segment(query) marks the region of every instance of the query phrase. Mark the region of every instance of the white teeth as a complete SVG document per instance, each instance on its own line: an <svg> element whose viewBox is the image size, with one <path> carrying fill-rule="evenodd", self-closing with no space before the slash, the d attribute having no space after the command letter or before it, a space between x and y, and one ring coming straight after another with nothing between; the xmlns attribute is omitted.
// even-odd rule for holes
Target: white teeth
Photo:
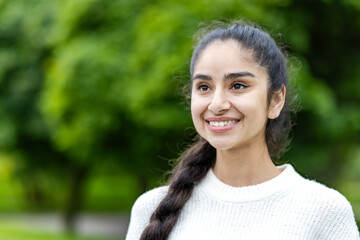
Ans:
<svg viewBox="0 0 360 240"><path fill-rule="evenodd" d="M209 124L212 126L220 127L234 124L240 121L238 120L232 120L230 121L209 121Z"/></svg>

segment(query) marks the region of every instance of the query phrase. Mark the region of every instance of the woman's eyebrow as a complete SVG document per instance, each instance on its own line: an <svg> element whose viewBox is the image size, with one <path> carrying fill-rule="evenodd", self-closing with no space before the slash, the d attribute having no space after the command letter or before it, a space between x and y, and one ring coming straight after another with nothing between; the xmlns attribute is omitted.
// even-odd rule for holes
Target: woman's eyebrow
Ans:
<svg viewBox="0 0 360 240"><path fill-rule="evenodd" d="M238 72L226 74L225 73L224 80L228 80L237 78L246 77L255 77L255 75L249 72L245 72L247 71L243 72ZM201 74L197 74L191 79L193 80L198 79L211 81L212 79L209 75Z"/></svg>
<svg viewBox="0 0 360 240"><path fill-rule="evenodd" d="M212 78L208 75L200 74L196 74L192 79L192 80L199 79L206 80L210 80L211 82Z"/></svg>
<svg viewBox="0 0 360 240"><path fill-rule="evenodd" d="M225 80L233 79L237 78L246 77L255 77L255 75L249 72L235 72L237 73L233 73L225 74L224 79Z"/></svg>

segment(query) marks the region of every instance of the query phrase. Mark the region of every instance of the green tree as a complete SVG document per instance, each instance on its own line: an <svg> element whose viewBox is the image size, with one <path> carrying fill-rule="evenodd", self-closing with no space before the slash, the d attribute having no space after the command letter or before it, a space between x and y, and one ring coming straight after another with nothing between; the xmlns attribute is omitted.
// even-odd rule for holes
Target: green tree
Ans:
<svg viewBox="0 0 360 240"><path fill-rule="evenodd" d="M39 206L44 204L46 197L43 193L42 174L45 168L47 172L53 172L67 161L67 156L54 149L50 140L49 132L38 106L40 94L43 88L44 76L45 72L43 66L45 60L49 55L51 50L46 40L47 33L51 27L51 14L48 10L53 6L46 1L41 2L31 1L0 1L0 8L0 121L0 151L13 157L19 163L17 176L23 182L27 200L33 205Z"/></svg>

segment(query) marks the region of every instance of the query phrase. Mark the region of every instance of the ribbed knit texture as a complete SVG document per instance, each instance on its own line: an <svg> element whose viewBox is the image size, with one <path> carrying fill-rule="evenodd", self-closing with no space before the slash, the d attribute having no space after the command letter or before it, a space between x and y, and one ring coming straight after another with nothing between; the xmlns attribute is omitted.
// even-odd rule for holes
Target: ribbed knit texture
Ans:
<svg viewBox="0 0 360 240"><path fill-rule="evenodd" d="M204 179L197 184L191 197L183 208L179 218L168 239L173 240L206 240L261 239L272 240L315 239L356 240L360 239L353 212L350 204L345 197L335 190L314 181L308 180L299 175L290 164L277 167L283 170L278 176L261 184L244 187L232 187L220 181L210 169ZM131 218L126 240L138 240L149 221L151 214L166 194L168 187L164 186L148 191L139 197L132 208Z"/></svg>

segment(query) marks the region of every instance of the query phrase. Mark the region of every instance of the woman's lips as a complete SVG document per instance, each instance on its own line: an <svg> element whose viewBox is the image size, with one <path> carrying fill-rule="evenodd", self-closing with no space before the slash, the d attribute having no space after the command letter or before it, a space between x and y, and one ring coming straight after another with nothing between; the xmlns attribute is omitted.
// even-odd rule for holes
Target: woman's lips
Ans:
<svg viewBox="0 0 360 240"><path fill-rule="evenodd" d="M206 124L209 130L216 133L226 132L230 130L236 126L240 121L240 120L232 118L223 117L221 118L217 118L211 117L205 119Z"/></svg>

